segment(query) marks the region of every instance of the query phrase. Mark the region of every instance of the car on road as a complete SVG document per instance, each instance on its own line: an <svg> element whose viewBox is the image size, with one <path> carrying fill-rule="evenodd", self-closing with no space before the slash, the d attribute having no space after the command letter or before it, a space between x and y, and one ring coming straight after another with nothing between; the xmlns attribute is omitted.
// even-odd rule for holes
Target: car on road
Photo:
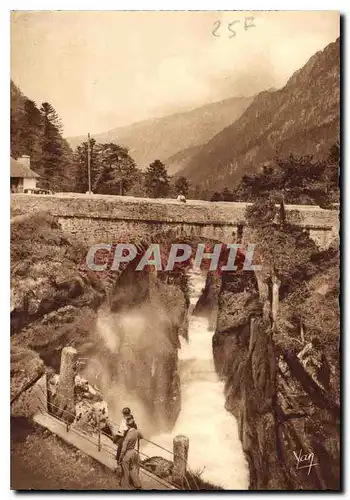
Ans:
<svg viewBox="0 0 350 500"><path fill-rule="evenodd" d="M54 192L52 190L40 188L27 188L23 190L23 193L28 194L54 194Z"/></svg>

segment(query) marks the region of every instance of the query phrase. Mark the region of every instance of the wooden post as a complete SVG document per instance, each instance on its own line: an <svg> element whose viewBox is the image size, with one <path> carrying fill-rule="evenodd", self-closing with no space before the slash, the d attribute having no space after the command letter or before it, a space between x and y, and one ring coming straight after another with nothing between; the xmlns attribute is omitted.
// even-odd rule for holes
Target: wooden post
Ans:
<svg viewBox="0 0 350 500"><path fill-rule="evenodd" d="M101 449L101 429L100 416L100 412L98 411L97 417L98 435L98 450L100 453Z"/></svg>
<svg viewBox="0 0 350 500"><path fill-rule="evenodd" d="M179 435L174 437L173 443L174 463L172 475L172 479L174 482L182 487L184 479L186 472L188 455L189 443L189 438L183 435Z"/></svg>
<svg viewBox="0 0 350 500"><path fill-rule="evenodd" d="M75 412L75 380L76 372L77 352L74 348L69 346L62 349L59 382L57 392L57 416L62 417L67 422L74 420Z"/></svg>
<svg viewBox="0 0 350 500"><path fill-rule="evenodd" d="M100 453L101 449L101 431L99 427L98 432L98 450Z"/></svg>
<svg viewBox="0 0 350 500"><path fill-rule="evenodd" d="M276 321L278 312L279 304L279 291L281 283L281 282L276 276L272 276L272 312L273 324Z"/></svg>

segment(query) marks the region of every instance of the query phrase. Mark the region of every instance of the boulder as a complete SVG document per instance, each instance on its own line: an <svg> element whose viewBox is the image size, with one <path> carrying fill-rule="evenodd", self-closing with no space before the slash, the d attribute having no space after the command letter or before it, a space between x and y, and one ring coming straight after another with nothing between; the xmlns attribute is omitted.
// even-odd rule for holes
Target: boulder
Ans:
<svg viewBox="0 0 350 500"><path fill-rule="evenodd" d="M32 406L32 387L37 380L44 374L45 370L44 364L39 355L30 349L17 346L12 346L11 353L11 415L18 417L30 417L37 408Z"/></svg>
<svg viewBox="0 0 350 500"><path fill-rule="evenodd" d="M146 459L141 462L144 467L151 472L157 476L165 479L171 477L173 469L173 462L170 461L162 457L157 456L151 457Z"/></svg>

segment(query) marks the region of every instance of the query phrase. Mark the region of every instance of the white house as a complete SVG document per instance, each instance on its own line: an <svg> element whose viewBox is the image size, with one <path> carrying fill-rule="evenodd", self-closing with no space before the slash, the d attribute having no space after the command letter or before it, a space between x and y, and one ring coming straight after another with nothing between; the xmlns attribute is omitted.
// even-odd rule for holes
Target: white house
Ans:
<svg viewBox="0 0 350 500"><path fill-rule="evenodd" d="M35 189L36 187L37 180L40 176L37 173L30 169L30 157L24 155L16 160L11 157L11 166L10 164L11 171L10 175L11 179L11 192L23 192L27 189Z"/></svg>

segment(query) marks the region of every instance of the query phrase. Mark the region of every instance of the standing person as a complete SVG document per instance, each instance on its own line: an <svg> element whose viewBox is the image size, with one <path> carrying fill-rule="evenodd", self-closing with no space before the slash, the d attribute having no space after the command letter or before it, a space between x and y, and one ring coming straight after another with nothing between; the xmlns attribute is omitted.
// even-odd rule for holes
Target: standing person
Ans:
<svg viewBox="0 0 350 500"><path fill-rule="evenodd" d="M139 440L143 437L141 433L138 429L132 416L129 416L126 421L128 430L123 441L122 448L119 459L118 464L121 464L122 468L122 477L121 484L123 488L129 489L132 485L137 489L142 489L141 483L139 475L138 452L134 449Z"/></svg>
<svg viewBox="0 0 350 500"><path fill-rule="evenodd" d="M117 448L116 459L118 462L120 454L123 442L125 435L128 430L127 424L126 423L126 419L131 415L131 411L130 408L126 407L122 409L122 416L123 416L118 430L114 438L114 443L118 444L117 445Z"/></svg>

